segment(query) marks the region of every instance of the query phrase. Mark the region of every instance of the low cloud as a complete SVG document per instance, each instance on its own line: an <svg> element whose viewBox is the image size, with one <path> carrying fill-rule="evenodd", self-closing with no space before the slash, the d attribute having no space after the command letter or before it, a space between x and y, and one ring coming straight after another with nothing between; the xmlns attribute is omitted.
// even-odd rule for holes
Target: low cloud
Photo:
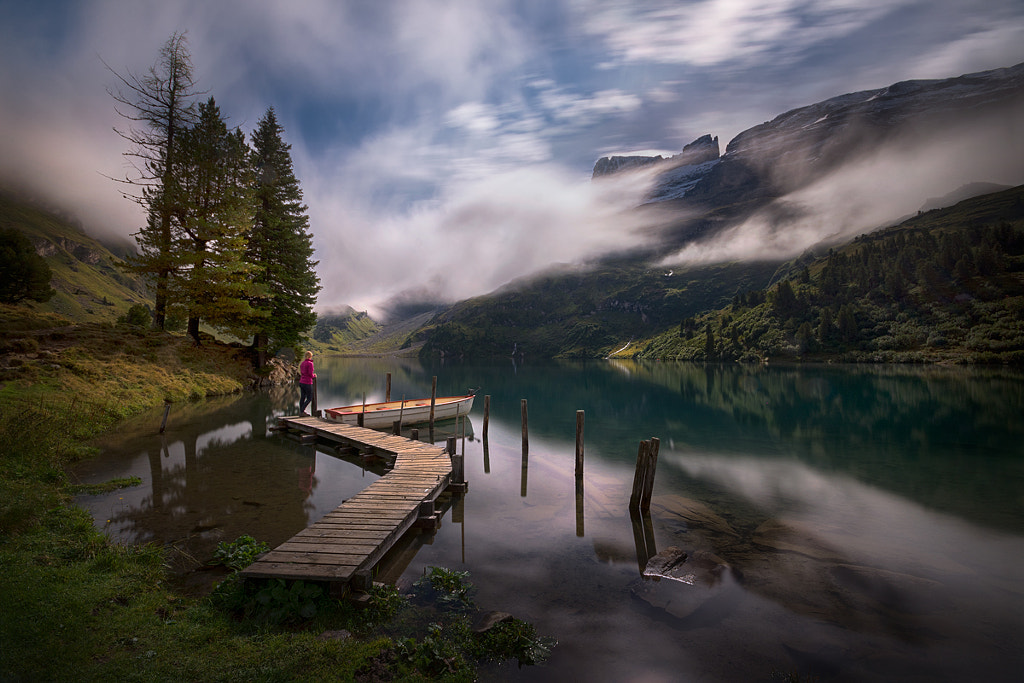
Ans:
<svg viewBox="0 0 1024 683"><path fill-rule="evenodd" d="M917 133L894 144L885 145L877 153L849 164L777 200L742 223L707 240L691 244L664 259L662 265L728 262L736 260L780 260L793 258L814 245L844 240L889 224L918 212L928 199L943 196L968 183L977 182L1017 185L1024 183L1024 167L1019 162L1024 156L1024 140L1017 123L1021 113L1019 105L1015 110L967 122L936 135Z"/></svg>
<svg viewBox="0 0 1024 683"><path fill-rule="evenodd" d="M592 183L556 164L537 164L498 172L448 185L441 197L416 204L406 211L383 214L351 197L316 197L317 207L329 207L320 221L336 220L345 224L318 233L317 245L324 288L319 301L327 308L343 303L378 314L388 299L413 290L421 296L453 301L489 292L514 279L543 269L555 263L576 264L610 252L642 245L653 218L633 211L648 186L648 178L638 177L613 184Z"/></svg>

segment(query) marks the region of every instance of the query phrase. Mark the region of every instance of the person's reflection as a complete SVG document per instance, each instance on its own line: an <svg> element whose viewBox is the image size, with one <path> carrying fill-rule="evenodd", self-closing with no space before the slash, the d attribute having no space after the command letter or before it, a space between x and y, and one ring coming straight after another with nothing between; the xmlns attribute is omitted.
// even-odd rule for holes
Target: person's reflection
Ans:
<svg viewBox="0 0 1024 683"><path fill-rule="evenodd" d="M305 498L311 497L313 492L315 480L315 471L317 456L315 448L311 448L309 466L297 468L299 479L299 487L305 494Z"/></svg>

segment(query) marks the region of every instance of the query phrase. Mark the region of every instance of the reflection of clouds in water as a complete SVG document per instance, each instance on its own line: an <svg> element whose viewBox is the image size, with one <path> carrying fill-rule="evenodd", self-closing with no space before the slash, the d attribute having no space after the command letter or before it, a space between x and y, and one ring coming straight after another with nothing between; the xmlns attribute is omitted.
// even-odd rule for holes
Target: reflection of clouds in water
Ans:
<svg viewBox="0 0 1024 683"><path fill-rule="evenodd" d="M768 516L779 516L790 527L824 545L834 547L852 560L867 561L898 570L930 575L973 573L969 566L991 578L1012 579L1022 588L1013 558L1024 558L1024 539L985 529L938 511L926 508L900 497L841 475L825 475L795 461L663 453L660 459L664 466L679 469L695 479L714 482L755 505Z"/></svg>

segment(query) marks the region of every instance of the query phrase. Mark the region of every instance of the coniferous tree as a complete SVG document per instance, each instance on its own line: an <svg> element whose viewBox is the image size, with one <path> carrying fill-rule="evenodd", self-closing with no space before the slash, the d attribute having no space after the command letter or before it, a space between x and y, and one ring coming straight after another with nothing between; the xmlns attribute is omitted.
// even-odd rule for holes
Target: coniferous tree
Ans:
<svg viewBox="0 0 1024 683"><path fill-rule="evenodd" d="M143 124L142 130L131 126L125 130L116 131L134 146L126 155L132 162L135 177L126 177L122 182L134 189L124 195L139 203L147 210L147 223L135 236L139 246L139 255L129 261L131 270L155 277L154 327L164 329L169 299L170 278L175 268L172 257L172 218L182 197L174 171L180 142L179 137L195 120L195 84L191 59L184 34L175 32L162 47L156 62L144 76L128 72L124 76L110 68L121 84L118 89L109 93L116 101L132 108L133 113L118 111L126 120Z"/></svg>
<svg viewBox="0 0 1024 683"><path fill-rule="evenodd" d="M251 137L254 184L255 213L248 242L247 260L257 267L255 282L265 290L265 295L253 300L253 306L263 317L257 320L253 342L258 367L263 367L267 353L297 343L315 323L316 317L313 307L320 285L315 269L311 234L300 187L293 171L289 145L282 140L282 130L272 106L261 119Z"/></svg>
<svg viewBox="0 0 1024 683"><path fill-rule="evenodd" d="M187 332L198 345L200 320L239 336L248 336L253 313L248 299L255 293L250 276L251 267L245 262L246 240L252 218L251 179L248 148L240 130L229 131L214 98L199 106L199 119L194 126L182 134L179 154L174 172L183 196L174 214L174 242L172 251L175 274L171 281L172 300L182 304L188 312Z"/></svg>
<svg viewBox="0 0 1024 683"><path fill-rule="evenodd" d="M56 292L49 285L52 275L51 270L45 259L37 254L31 240L16 228L2 228L0 232L0 302L12 304L16 304L28 299L41 303L49 300Z"/></svg>

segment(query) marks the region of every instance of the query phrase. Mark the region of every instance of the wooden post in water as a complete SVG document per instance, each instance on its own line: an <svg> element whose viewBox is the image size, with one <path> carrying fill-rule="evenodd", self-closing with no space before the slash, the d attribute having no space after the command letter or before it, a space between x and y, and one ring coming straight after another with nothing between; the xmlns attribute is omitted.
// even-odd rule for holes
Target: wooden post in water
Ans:
<svg viewBox="0 0 1024 683"><path fill-rule="evenodd" d="M362 399L362 409L357 418L357 425L363 428L365 420L366 395L364 391Z"/></svg>
<svg viewBox="0 0 1024 683"><path fill-rule="evenodd" d="M460 486L465 484L464 465L464 458L457 453L457 436L449 436L446 441L446 449L452 462L452 484Z"/></svg>
<svg viewBox="0 0 1024 683"><path fill-rule="evenodd" d="M431 400L429 418L430 429L433 431L435 416L436 395L437 385L437 377L433 375L432 381Z"/></svg>
<svg viewBox="0 0 1024 683"><path fill-rule="evenodd" d="M641 512L648 512L650 508L660 443L658 438L652 437L649 442L649 448L644 481L644 486L640 506Z"/></svg>
<svg viewBox="0 0 1024 683"><path fill-rule="evenodd" d="M385 402L390 402L391 388L391 383L392 377L389 371L386 375Z"/></svg>
<svg viewBox="0 0 1024 683"><path fill-rule="evenodd" d="M414 441L418 441L419 439L419 432L418 428L415 428L411 429L410 439Z"/></svg>
<svg viewBox="0 0 1024 683"><path fill-rule="evenodd" d="M638 510L640 503L644 486L644 480L650 443L646 441L641 441L639 445L632 490L629 505L630 510Z"/></svg>
<svg viewBox="0 0 1024 683"><path fill-rule="evenodd" d="M575 474L578 480L583 476L584 460L584 410L577 410L576 415L576 449Z"/></svg>
<svg viewBox="0 0 1024 683"><path fill-rule="evenodd" d="M486 447L488 436L489 417L490 395L485 395L484 400L484 413L482 435L482 439Z"/></svg>
<svg viewBox="0 0 1024 683"><path fill-rule="evenodd" d="M315 375L314 375L312 383L312 392L311 415L314 416L319 417L319 412L317 406L317 379Z"/></svg>
<svg viewBox="0 0 1024 683"><path fill-rule="evenodd" d="M522 433L522 449L524 456L528 453L528 420L527 399L521 399L521 411Z"/></svg>
<svg viewBox="0 0 1024 683"><path fill-rule="evenodd" d="M159 431L160 434L164 434L170 408L170 402L165 400L165 409L163 417Z"/></svg>

